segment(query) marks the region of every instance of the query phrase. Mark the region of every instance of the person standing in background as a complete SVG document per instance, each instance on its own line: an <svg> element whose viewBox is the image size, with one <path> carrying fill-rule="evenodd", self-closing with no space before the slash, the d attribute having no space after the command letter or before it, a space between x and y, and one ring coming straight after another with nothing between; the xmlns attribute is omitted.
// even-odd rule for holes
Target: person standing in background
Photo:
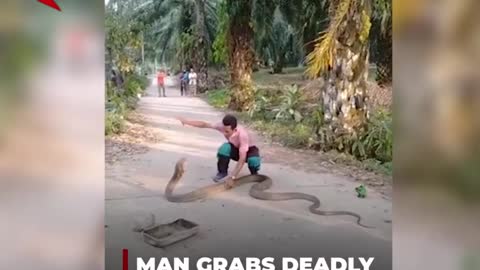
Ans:
<svg viewBox="0 0 480 270"><path fill-rule="evenodd" d="M185 79L185 78L187 71L185 70L184 69L180 76L180 86L181 96L187 95L186 94L187 83Z"/></svg>
<svg viewBox="0 0 480 270"><path fill-rule="evenodd" d="M193 89L193 95L196 96L197 92L197 75L195 71L191 67L190 72L188 76L189 82L190 93Z"/></svg>
<svg viewBox="0 0 480 270"><path fill-rule="evenodd" d="M184 95L187 96L188 92L189 88L188 90L189 78L189 74L188 70L185 70L183 74L182 81L184 84Z"/></svg>
<svg viewBox="0 0 480 270"><path fill-rule="evenodd" d="M157 81L159 96L160 98L163 94L163 97L166 97L165 92L165 79L166 75L164 71L162 70L160 70L157 76Z"/></svg>

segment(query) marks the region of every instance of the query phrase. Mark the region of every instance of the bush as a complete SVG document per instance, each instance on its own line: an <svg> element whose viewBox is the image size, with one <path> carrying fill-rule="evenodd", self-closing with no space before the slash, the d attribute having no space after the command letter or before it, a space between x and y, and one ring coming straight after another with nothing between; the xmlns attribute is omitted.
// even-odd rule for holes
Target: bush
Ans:
<svg viewBox="0 0 480 270"><path fill-rule="evenodd" d="M143 75L135 74L133 75L131 75L131 79L135 81L139 84L140 89L141 87L142 92L147 88L150 86L150 81L148 77Z"/></svg>
<svg viewBox="0 0 480 270"><path fill-rule="evenodd" d="M272 98L264 94L265 92L266 91L256 90L255 96L255 100L253 105L248 112L248 116L253 119L273 120L275 117L275 113L273 112L272 103Z"/></svg>
<svg viewBox="0 0 480 270"><path fill-rule="evenodd" d="M216 108L225 108L228 106L230 99L229 94L227 89L219 89L221 90L217 90L209 91L207 94L207 99L210 104Z"/></svg>
<svg viewBox="0 0 480 270"><path fill-rule="evenodd" d="M117 134L122 132L124 121L124 119L129 111L135 109L139 100L138 95L143 93L149 85L148 77L136 74L132 74L127 77L123 86L123 89L116 88L111 82L107 82L106 89L105 120L105 135Z"/></svg>
<svg viewBox="0 0 480 270"><path fill-rule="evenodd" d="M368 170L369 171L374 171L381 172L386 175L390 175L390 177L393 173L393 163L391 162L382 162L372 158L373 159L368 159L363 162L364 164L364 169Z"/></svg>
<svg viewBox="0 0 480 270"><path fill-rule="evenodd" d="M256 90L254 106L250 109L249 113L250 117L258 119L271 120L271 121L276 120L287 122L294 121L298 123L304 118L302 111L305 104L302 94L297 85L293 85L284 89L274 90Z"/></svg>
<svg viewBox="0 0 480 270"><path fill-rule="evenodd" d="M365 156L372 157L383 162L388 162L392 161L393 157L393 139L392 120L392 116L391 112L380 110L374 114L374 116L368 121L367 132L362 136L361 140L364 145L365 151Z"/></svg>
<svg viewBox="0 0 480 270"><path fill-rule="evenodd" d="M120 95L115 95L109 98L111 99L106 103L105 112L105 134L108 135L116 134L120 133L123 129L124 119L128 111L128 107L127 105Z"/></svg>
<svg viewBox="0 0 480 270"><path fill-rule="evenodd" d="M109 135L116 134L120 133L123 129L124 125L124 121L123 116L116 112L108 111L106 111L105 116L105 135Z"/></svg>
<svg viewBox="0 0 480 270"><path fill-rule="evenodd" d="M132 74L134 75L129 75L126 79L124 86L124 93L126 97L137 97L139 93L140 94L143 94L145 90L149 85L149 81L147 77L136 74Z"/></svg>
<svg viewBox="0 0 480 270"><path fill-rule="evenodd" d="M393 143L392 120L392 116L390 112L383 111L379 111L368 120L365 131L357 134L348 134L340 135L333 132L327 127L321 127L317 133L316 147L324 151L337 150L342 152L346 152L354 156L359 160L374 159L382 163L387 163L392 161L393 155Z"/></svg>
<svg viewBox="0 0 480 270"><path fill-rule="evenodd" d="M275 120L293 120L296 122L300 122L303 117L300 111L303 104L302 95L298 88L299 87L295 85L287 88L280 98L281 101L280 104L273 109L273 112L275 112Z"/></svg>
<svg viewBox="0 0 480 270"><path fill-rule="evenodd" d="M311 138L313 133L312 128L305 124L301 123L289 122L270 122L262 120L258 120L253 122L253 126L258 130L268 137L274 140L279 142L285 146L295 148L300 148L307 147L310 145L312 138Z"/></svg>
<svg viewBox="0 0 480 270"><path fill-rule="evenodd" d="M122 96L118 94L116 94L109 98L109 99L106 104L106 108L105 106L106 111L120 115L125 115L128 109L127 105Z"/></svg>
<svg viewBox="0 0 480 270"><path fill-rule="evenodd" d="M313 132L312 128L302 123L301 123L294 125L293 129L289 129L287 135L284 139L283 143L287 146L294 147L308 147L310 144L311 139Z"/></svg>

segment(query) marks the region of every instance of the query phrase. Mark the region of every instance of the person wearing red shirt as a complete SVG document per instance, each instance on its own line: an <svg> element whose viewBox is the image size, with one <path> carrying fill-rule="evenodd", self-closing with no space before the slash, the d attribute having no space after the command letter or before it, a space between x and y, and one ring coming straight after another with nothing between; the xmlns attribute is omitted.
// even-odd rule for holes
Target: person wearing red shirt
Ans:
<svg viewBox="0 0 480 270"><path fill-rule="evenodd" d="M157 76L157 81L159 96L160 98L163 94L163 97L166 97L165 92L165 79L166 75L164 71L162 70L160 70Z"/></svg>

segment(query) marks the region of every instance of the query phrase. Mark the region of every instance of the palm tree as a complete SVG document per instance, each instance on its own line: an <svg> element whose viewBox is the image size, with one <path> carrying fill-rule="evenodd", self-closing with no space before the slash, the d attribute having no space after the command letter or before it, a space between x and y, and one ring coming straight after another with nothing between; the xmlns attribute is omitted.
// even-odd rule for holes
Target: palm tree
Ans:
<svg viewBox="0 0 480 270"><path fill-rule="evenodd" d="M231 86L231 97L229 107L231 109L241 111L246 111L250 109L254 102L254 91L252 83L252 75L255 58L254 43L254 32L257 35L267 31L273 19L273 14L276 5L276 1L266 0L226 0L226 9L228 16L227 33L226 37L227 41L229 66Z"/></svg>
<svg viewBox="0 0 480 270"><path fill-rule="evenodd" d="M322 90L324 118L330 129L337 133L353 133L364 127L368 113L366 104L367 100L366 88L368 75L369 42L369 35L371 26L372 6L371 0L331 0L329 7L330 20L328 29L317 38L314 50L308 56L308 65L307 72L312 77L324 76L326 86ZM375 8L383 8L377 4L383 1L375 0Z"/></svg>
<svg viewBox="0 0 480 270"><path fill-rule="evenodd" d="M252 69L254 61L253 39L254 35L253 28L251 23L252 13L252 4L253 0L227 0L227 11L229 18L227 36L229 66L231 86L231 96L229 108L238 111L245 111L250 109L254 101L254 91L252 83Z"/></svg>
<svg viewBox="0 0 480 270"><path fill-rule="evenodd" d="M195 12L196 22L195 26L196 46L196 51L194 59L194 67L198 75L198 83L197 87L199 92L203 92L207 90L208 70L207 66L208 62L207 38L206 23L205 24L206 17L205 4L205 0L195 0Z"/></svg>

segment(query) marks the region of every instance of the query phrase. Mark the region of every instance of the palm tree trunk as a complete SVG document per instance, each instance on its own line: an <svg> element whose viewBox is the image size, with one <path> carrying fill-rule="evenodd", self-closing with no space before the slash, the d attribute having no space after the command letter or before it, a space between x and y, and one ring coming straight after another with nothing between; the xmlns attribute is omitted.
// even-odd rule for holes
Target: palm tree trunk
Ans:
<svg viewBox="0 0 480 270"><path fill-rule="evenodd" d="M208 55L206 43L207 39L205 20L206 15L205 12L205 4L204 0L195 0L196 22L196 47L194 61L194 67L197 74L197 88L200 93L207 91L208 70L207 66L208 60Z"/></svg>
<svg viewBox="0 0 480 270"><path fill-rule="evenodd" d="M273 68L273 73L275 74L282 73L285 62L285 53L283 52L278 55L274 65Z"/></svg>
<svg viewBox="0 0 480 270"><path fill-rule="evenodd" d="M253 42L253 30L251 23L252 0L228 0L227 4L231 7L234 6L234 12L230 12L229 30L227 36L229 51L229 61L230 77L232 86L229 108L233 110L241 111L245 111L250 109L254 102L254 92L252 84L252 70L254 61Z"/></svg>
<svg viewBox="0 0 480 270"><path fill-rule="evenodd" d="M367 97L366 91L368 74L368 58L369 54L368 45L368 35L370 27L370 10L361 2L351 7L343 25L344 27L335 42L335 56L332 67L328 71L325 78L326 86L323 91L323 104L325 121L335 133L339 134L348 133L352 133L362 128L366 124L368 110L366 105Z"/></svg>

